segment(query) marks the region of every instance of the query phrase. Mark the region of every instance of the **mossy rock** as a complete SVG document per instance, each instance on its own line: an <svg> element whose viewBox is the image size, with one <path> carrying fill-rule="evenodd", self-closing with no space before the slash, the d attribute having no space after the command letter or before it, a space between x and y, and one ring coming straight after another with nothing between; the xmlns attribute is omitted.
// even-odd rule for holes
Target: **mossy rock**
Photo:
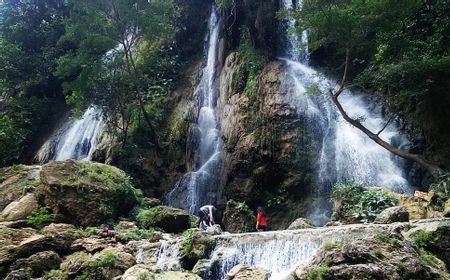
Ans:
<svg viewBox="0 0 450 280"><path fill-rule="evenodd" d="M109 219L114 219L121 215L126 215L134 207L139 203L140 196L140 192L132 187L131 179L121 170L112 166L97 163L69 160L61 162L53 162L43 165L40 177L42 183L37 190L37 194L39 198L44 204L48 205L56 216L56 220L83 226L95 225Z"/></svg>
<svg viewBox="0 0 450 280"><path fill-rule="evenodd" d="M237 233L254 231L256 222L255 216L249 207L243 202L238 202L233 200L229 200L226 205L223 218L223 223L226 230L233 233Z"/></svg>
<svg viewBox="0 0 450 280"><path fill-rule="evenodd" d="M188 270L192 270L196 263L200 260L208 257L208 254L211 250L214 245L214 241L211 236L211 235L203 231L196 229L187 229L183 234L183 238L181 254L181 264L183 268Z"/></svg>
<svg viewBox="0 0 450 280"><path fill-rule="evenodd" d="M1 168L0 171L0 212L8 205L12 202L18 200L29 192L33 191L40 183L40 179L39 174L41 167L39 166L34 166L16 165L11 167Z"/></svg>
<svg viewBox="0 0 450 280"><path fill-rule="evenodd" d="M141 209L137 216L137 220L140 227L148 229L155 228L159 228L167 232L174 233L178 233L182 232L191 227L191 214L184 210L170 207L166 206L157 206L152 208L146 209Z"/></svg>

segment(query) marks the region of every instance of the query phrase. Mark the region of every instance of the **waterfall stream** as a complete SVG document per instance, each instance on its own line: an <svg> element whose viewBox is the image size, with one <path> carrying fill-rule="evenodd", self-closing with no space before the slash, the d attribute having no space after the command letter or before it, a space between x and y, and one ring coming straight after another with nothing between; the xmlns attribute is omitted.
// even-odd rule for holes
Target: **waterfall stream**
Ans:
<svg viewBox="0 0 450 280"><path fill-rule="evenodd" d="M81 119L77 119L64 123L44 144L37 153L36 158L38 162L42 164L52 160L64 160L68 159L83 160L90 160L95 149L97 137L104 127L104 123L100 117L100 113L98 109L94 107L91 107L86 110Z"/></svg>
<svg viewBox="0 0 450 280"><path fill-rule="evenodd" d="M404 161L391 153L374 142L356 128L347 123L339 113L327 93L330 89L335 89L338 84L337 82L327 78L321 73L308 66L309 58L307 46L308 34L306 30L300 36L288 35L288 47L285 53L286 57L280 59L286 63L286 69L284 85L288 89L287 102L295 106L300 117L305 119L307 127L313 139L319 146L317 164L317 197L318 203L311 212L310 218L318 224L324 224L330 215L328 198L332 186L337 183L355 182L370 186L379 186L386 187L398 192L413 192L404 172ZM361 92L345 90L340 97L340 102L350 117L357 119L370 130L376 132L382 129L388 121L383 117L381 105L373 105L374 101L367 95ZM390 123L379 136L384 140L400 147L409 145L406 137L402 136L394 123ZM282 0L283 8L288 10L303 5L295 0ZM289 19L286 24L288 28L292 28L296 25L295 20Z"/></svg>
<svg viewBox="0 0 450 280"><path fill-rule="evenodd" d="M216 110L217 100L217 71L218 47L221 22L215 7L212 8L209 24L209 31L208 46L206 50L206 64L202 72L202 77L194 95L198 98L199 111L196 125L191 125L191 137L196 139L192 141L198 144L197 159L194 165L194 171L185 174L176 184L173 190L168 194L167 199L169 205L179 208L194 212L203 204L214 204L217 199L218 172L220 168L221 160L221 143L218 126Z"/></svg>

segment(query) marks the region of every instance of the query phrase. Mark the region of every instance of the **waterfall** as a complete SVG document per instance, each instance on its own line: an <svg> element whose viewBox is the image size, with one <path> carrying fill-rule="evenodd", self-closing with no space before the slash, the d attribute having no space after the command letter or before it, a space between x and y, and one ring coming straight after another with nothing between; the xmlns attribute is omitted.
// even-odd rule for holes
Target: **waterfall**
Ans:
<svg viewBox="0 0 450 280"><path fill-rule="evenodd" d="M95 149L97 137L104 127L104 123L100 117L100 110L94 107L91 107L86 110L81 119L77 119L64 123L44 144L38 152L36 156L37 161L42 164L52 160L64 160L68 159L85 160L90 160Z"/></svg>
<svg viewBox="0 0 450 280"><path fill-rule="evenodd" d="M182 239L179 239L170 241L165 240L161 240L161 245L157 255L157 261L156 265L162 270L165 271L176 270L180 270L181 266L180 264L179 257L181 247L181 243Z"/></svg>
<svg viewBox="0 0 450 280"><path fill-rule="evenodd" d="M218 126L216 110L217 100L217 73L218 47L221 22L215 7L212 8L209 24L209 31L208 46L206 49L206 64L202 72L202 77L194 95L197 96L199 109L198 114L197 123L191 126L191 137L195 138L192 142L198 143L197 159L194 165L194 171L187 173L177 182L172 191L168 194L167 199L169 205L195 212L202 204L214 204L217 199L218 171L219 171L221 162L221 156L220 152L221 148L220 132Z"/></svg>
<svg viewBox="0 0 450 280"><path fill-rule="evenodd" d="M215 237L216 245L210 256L210 279L221 280L236 264L245 264L258 266L262 267L270 272L270 280L284 280L291 279L290 275L298 266L306 263L311 260L319 249L325 244L332 244L339 243L344 244L351 243L354 239L365 237L370 238L383 230L389 231L397 226L392 224L379 225L371 224L366 225L358 224L345 226L327 227L309 229L237 234L226 234Z"/></svg>
<svg viewBox="0 0 450 280"><path fill-rule="evenodd" d="M296 106L299 116L306 119L307 128L319 147L317 163L317 182L319 186L317 192L319 203L309 217L319 224L325 223L329 214L327 198L332 185L341 182L356 182L371 186L383 186L399 192L413 192L404 172L404 161L398 158L374 142L356 128L347 123L339 113L327 94L310 94L311 89L316 89L320 92L326 93L330 89L336 88L337 82L327 78L319 72L308 66L309 62L308 49L302 46L307 46L308 40L307 31L303 31L302 36L288 35L288 48L285 52L286 58L282 58L286 65L286 79L284 86L288 88L287 101ZM363 125L375 132L383 128L387 121L383 116L381 106L375 105L369 96L361 92L345 90L340 97L342 105L350 117L359 119ZM380 135L382 139L390 143L407 146L408 142L406 137L402 136L395 124L391 122ZM292 0L282 0L283 8L288 10L303 5ZM294 19L288 19L287 28L293 28L296 23Z"/></svg>

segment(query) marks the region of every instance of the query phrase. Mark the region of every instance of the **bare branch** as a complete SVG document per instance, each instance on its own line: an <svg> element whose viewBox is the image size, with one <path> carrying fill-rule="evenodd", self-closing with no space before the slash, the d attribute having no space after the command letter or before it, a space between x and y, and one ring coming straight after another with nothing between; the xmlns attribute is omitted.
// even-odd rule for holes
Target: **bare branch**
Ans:
<svg viewBox="0 0 450 280"><path fill-rule="evenodd" d="M342 93L345 88L345 85L350 57L348 48L346 51L346 56L344 72L340 85L337 91L335 92L331 89L329 90L329 94L333 102L342 116L346 121L365 134L376 143L387 150L396 155L405 159L410 160L416 163L426 170L436 179L443 173L442 169L434 163L430 162L420 155L411 153L400 149L385 141L379 137L380 133L385 130L393 118L391 117L382 129L376 134L371 131L362 124L357 120L350 117L346 112L339 101L338 97Z"/></svg>
<svg viewBox="0 0 450 280"><path fill-rule="evenodd" d="M393 118L393 117L392 115L380 131L377 133L375 134L378 136L385 130L392 120Z"/></svg>

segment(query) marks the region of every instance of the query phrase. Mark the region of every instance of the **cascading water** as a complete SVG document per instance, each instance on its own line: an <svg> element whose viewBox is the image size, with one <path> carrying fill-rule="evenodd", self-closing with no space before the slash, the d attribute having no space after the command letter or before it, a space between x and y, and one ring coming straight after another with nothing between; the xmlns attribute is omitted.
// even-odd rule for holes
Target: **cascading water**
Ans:
<svg viewBox="0 0 450 280"><path fill-rule="evenodd" d="M36 157L38 162L43 163L53 160L64 160L68 159L85 160L90 160L95 149L97 137L104 127L104 124L100 116L100 113L98 109L94 107L90 107L85 112L81 119L77 119L66 123L52 135L40 149Z"/></svg>
<svg viewBox="0 0 450 280"><path fill-rule="evenodd" d="M391 224L382 225L376 224L368 225L356 224L349 226L326 227L309 229L237 234L226 234L216 237L216 245L211 254L209 263L210 271L208 279L223 280L225 276L236 264L245 264L259 266L269 271L270 275L270 280L284 280L291 279L290 275L298 266L304 264L313 258L317 251L323 244L328 243L332 244L339 242L344 244L349 243L358 238L364 237L371 238L382 230L391 230L396 226Z"/></svg>
<svg viewBox="0 0 450 280"><path fill-rule="evenodd" d="M221 158L221 143L218 126L216 110L217 98L217 86L216 82L217 74L218 46L221 23L215 7L213 6L209 22L209 36L207 52L207 60L202 72L202 77L195 94L198 98L198 103L200 108L198 113L197 124L191 127L191 137L196 138L193 142L200 143L197 151L198 157L194 165L194 171L186 174L177 182L174 188L168 195L167 200L169 205L187 210L193 212L203 204L214 204L217 199L218 172L220 168Z"/></svg>
<svg viewBox="0 0 450 280"><path fill-rule="evenodd" d="M317 162L318 177L317 204L309 216L318 224L324 224L329 216L329 204L328 199L331 186L339 182L357 182L366 185L373 185L387 187L400 192L412 192L404 171L404 162L374 142L361 132L346 122L339 113L327 94L308 94L314 88L325 93L336 87L337 83L325 77L320 73L308 66L309 62L308 50L302 46L307 46L307 31L304 31L301 36L288 36L288 48L285 52L286 58L281 59L286 62L286 80L284 86L288 87L287 102L296 106L299 116L306 119L307 127L310 133L319 147ZM360 92L351 92L347 90L341 95L340 100L345 110L351 117L359 119L365 126L375 132L383 128L386 123L380 106L371 106L368 96ZM407 145L407 140L401 136L395 124L389 124L380 135L387 142ZM295 0L282 0L283 8L288 10L303 5ZM291 28L295 26L295 20L289 19L286 27Z"/></svg>

